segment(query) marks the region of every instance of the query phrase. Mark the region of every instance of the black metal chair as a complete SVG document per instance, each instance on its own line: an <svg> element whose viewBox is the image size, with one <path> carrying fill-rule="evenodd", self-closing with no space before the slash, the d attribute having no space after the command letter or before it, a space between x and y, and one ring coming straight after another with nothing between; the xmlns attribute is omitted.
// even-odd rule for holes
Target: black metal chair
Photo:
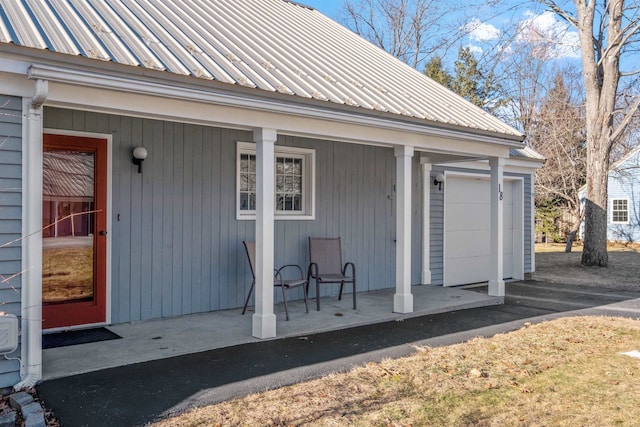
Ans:
<svg viewBox="0 0 640 427"><path fill-rule="evenodd" d="M356 309L356 277L355 266L352 262L342 263L341 244L340 238L313 238L309 237L310 262L307 278L309 284L311 278L315 279L316 285L316 294L317 310L320 311L320 285L326 283L340 283L339 298L340 301L342 297L343 289L345 283L351 283L353 288L353 309ZM346 271L350 268L350 274Z"/></svg>
<svg viewBox="0 0 640 427"><path fill-rule="evenodd" d="M285 291L286 290L302 286L304 291L304 298L306 313L308 313L307 294L308 296L308 279L305 279L302 268L297 265L286 265L274 270L274 287L280 287L282 290L283 301L285 309L286 318L287 322L289 319ZM242 314L245 315L250 298L255 286L255 273L254 269L256 253L256 247L254 242L243 241L243 243L248 259L253 280L243 308ZM300 278L286 279L283 276L284 270L296 267L299 272Z"/></svg>

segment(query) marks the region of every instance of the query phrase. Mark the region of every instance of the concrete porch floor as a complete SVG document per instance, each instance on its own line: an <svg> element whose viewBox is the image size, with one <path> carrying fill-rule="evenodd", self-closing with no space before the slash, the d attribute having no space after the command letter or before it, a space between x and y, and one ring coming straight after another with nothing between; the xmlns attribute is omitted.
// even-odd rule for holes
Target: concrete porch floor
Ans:
<svg viewBox="0 0 640 427"><path fill-rule="evenodd" d="M43 380L64 377L108 368L204 351L241 344L262 341L251 336L251 317L254 311L249 311L242 317L240 308L222 311L184 316L173 318L114 325L107 328L123 337L119 339L43 350ZM335 297L325 297L321 299L321 311L315 311L315 300L309 300L309 314L305 313L303 300L288 302L290 321L286 321L283 304L277 304L274 309L277 317L277 339L294 336L302 336L334 330L395 320L400 321L407 318L500 304L504 302L504 297L491 297L485 294L457 288L445 288L440 286L423 285L411 287L414 298L414 312L409 314L392 313L395 289L358 293L358 310L351 309L352 299L350 294L344 295L341 302Z"/></svg>

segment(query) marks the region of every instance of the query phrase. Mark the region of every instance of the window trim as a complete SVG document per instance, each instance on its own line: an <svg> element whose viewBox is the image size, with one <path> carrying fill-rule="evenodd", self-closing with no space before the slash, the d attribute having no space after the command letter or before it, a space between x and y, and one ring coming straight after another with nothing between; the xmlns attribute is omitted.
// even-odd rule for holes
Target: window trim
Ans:
<svg viewBox="0 0 640 427"><path fill-rule="evenodd" d="M614 224L628 224L629 222L629 199L627 198L612 198L611 201L611 223ZM615 221L614 218L614 212L626 212L626 217L627 217L626 221ZM620 210L614 210L614 205L616 201L622 201L626 202L626 210L618 209Z"/></svg>
<svg viewBox="0 0 640 427"><path fill-rule="evenodd" d="M274 149L275 157L281 156L284 157L288 156L302 158L303 160L303 172L302 176L303 184L303 211L299 212L275 211L275 220L315 220L315 204L316 194L315 189L316 185L315 156L315 150L305 148L275 145ZM256 210L249 211L240 209L240 176L241 154L247 154L256 155L256 143L238 141L236 149L236 175L235 179L236 211L236 220L256 220ZM276 166L274 157L274 184L276 181Z"/></svg>

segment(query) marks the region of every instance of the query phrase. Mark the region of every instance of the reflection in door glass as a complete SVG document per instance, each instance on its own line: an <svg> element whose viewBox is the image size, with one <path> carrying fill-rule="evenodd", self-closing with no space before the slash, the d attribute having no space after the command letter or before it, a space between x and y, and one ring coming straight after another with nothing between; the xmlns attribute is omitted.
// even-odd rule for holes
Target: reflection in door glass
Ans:
<svg viewBox="0 0 640 427"><path fill-rule="evenodd" d="M43 162L43 303L60 303L82 300L92 300L94 295L94 214L90 212L94 211L94 154L76 151L44 150Z"/></svg>

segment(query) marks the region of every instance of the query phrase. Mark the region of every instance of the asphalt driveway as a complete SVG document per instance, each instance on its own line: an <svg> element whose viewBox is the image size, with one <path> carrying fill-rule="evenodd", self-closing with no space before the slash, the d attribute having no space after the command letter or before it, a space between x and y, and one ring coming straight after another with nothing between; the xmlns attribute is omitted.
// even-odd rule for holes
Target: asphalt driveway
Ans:
<svg viewBox="0 0 640 427"><path fill-rule="evenodd" d="M310 335L241 345L165 359L131 365L46 381L36 388L46 408L53 410L63 426L138 426L194 406L201 406L262 390L294 383L350 368L368 362L411 354L415 346L438 346L462 342L476 336L490 336L518 328L526 322L537 322L570 315L607 315L640 318L640 292L622 291L581 286L561 285L537 281L509 282L504 305L477 308Z"/></svg>

